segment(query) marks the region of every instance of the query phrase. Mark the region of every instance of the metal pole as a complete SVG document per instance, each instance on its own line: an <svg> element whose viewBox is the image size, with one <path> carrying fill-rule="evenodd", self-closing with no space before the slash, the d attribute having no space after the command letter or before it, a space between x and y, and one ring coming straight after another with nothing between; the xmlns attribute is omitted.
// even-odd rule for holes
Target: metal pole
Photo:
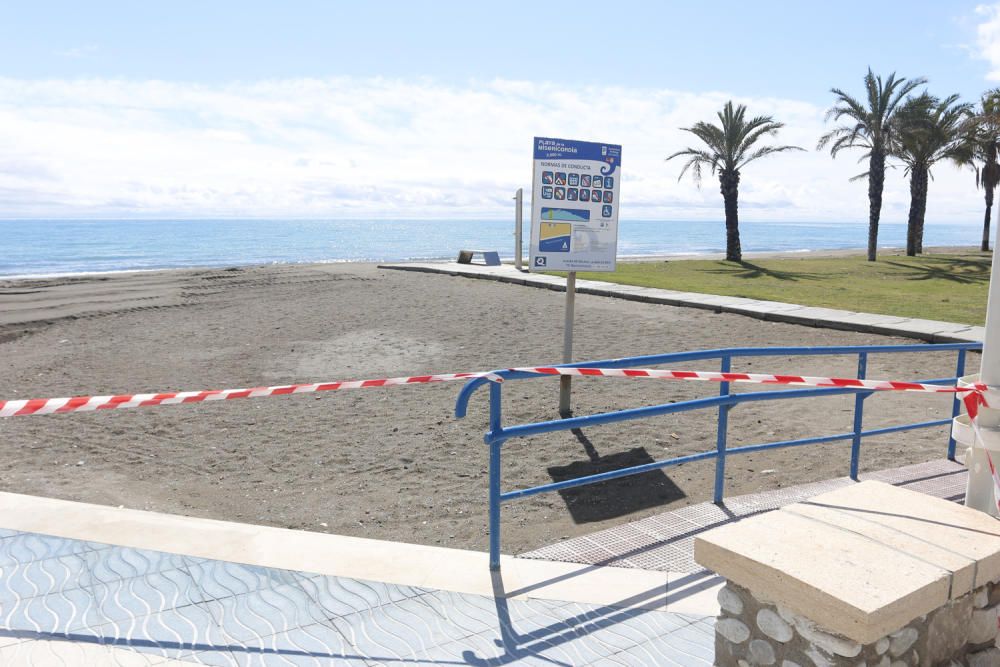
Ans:
<svg viewBox="0 0 1000 667"><path fill-rule="evenodd" d="M522 208L523 196L523 189L519 187L514 198L515 202L515 268L520 271L523 270L522 259L522 234L523 212Z"/></svg>
<svg viewBox="0 0 1000 667"><path fill-rule="evenodd" d="M576 271L570 271L566 276L566 318L563 322L563 363L568 364L573 362L573 311L576 300ZM559 377L559 414L568 418L573 412L570 408L570 391L573 385L571 376L565 375Z"/></svg>
<svg viewBox="0 0 1000 667"><path fill-rule="evenodd" d="M575 297L576 271L570 271L567 276L566 287L566 299L564 329L563 363L572 363L573 336L573 328ZM560 386L559 409L560 415L565 416L571 415L571 376L560 376Z"/></svg>
<svg viewBox="0 0 1000 667"><path fill-rule="evenodd" d="M966 350L962 349L958 351L956 369L956 378L964 377L965 373ZM953 433L949 433L949 438L947 459L955 462L956 444ZM961 413L962 403L957 393L953 401L952 420Z"/></svg>
<svg viewBox="0 0 1000 667"><path fill-rule="evenodd" d="M722 503L724 495L728 420L729 405L720 405L718 410L717 433L717 450L715 474L714 503L718 504ZM731 371L731 357L728 355L721 357L720 372L727 373ZM720 387L720 397L730 394L730 382L721 382Z"/></svg>
<svg viewBox="0 0 1000 667"><path fill-rule="evenodd" d="M860 392L855 395L855 400L853 424L853 433L850 466L850 478L858 482L860 453L862 441L864 401L870 394ZM867 352L860 352L858 358L857 375L858 379L866 379L867 363Z"/></svg>
<svg viewBox="0 0 1000 667"><path fill-rule="evenodd" d="M488 512L489 542L489 570L496 571L500 569L501 529L500 525L501 485L501 448L503 444L503 439L490 440L489 447L489 505ZM502 390L500 383L491 381L489 390L490 400L490 436L497 436L502 430L501 420Z"/></svg>

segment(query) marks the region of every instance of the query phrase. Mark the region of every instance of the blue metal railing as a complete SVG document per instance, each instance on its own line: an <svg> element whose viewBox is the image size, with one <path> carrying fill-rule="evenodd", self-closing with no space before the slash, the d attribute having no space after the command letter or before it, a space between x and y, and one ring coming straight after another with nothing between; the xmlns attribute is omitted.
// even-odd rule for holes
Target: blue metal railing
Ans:
<svg viewBox="0 0 1000 667"><path fill-rule="evenodd" d="M458 418L465 418L470 397L484 384L489 384L489 429L484 438L489 448L489 509L490 569L498 570L500 557L500 504L508 500L611 480L680 464L708 459L716 459L714 502L720 503L724 496L725 465L727 456L771 449L818 444L842 440L851 440L850 477L857 481L862 438L948 424L951 418L867 430L863 429L864 401L873 394L872 390L844 388L819 388L760 391L732 394L729 382L721 383L719 396L505 427L502 423L502 384L482 377L468 381L462 388L457 399L455 413ZM706 408L718 408L717 442L714 450L503 493L500 483L501 449L506 440ZM739 403L838 395L855 393L853 431L830 435L727 448L728 411ZM713 359L719 359L721 372L729 372L734 358L754 357L858 355L858 378L865 379L869 355L873 353L916 353L957 351L956 376L920 381L933 384L953 384L965 373L966 353L971 350L982 350L980 343L951 343L929 345L742 348L726 348L563 364L567 367L635 368ZM493 373L506 381L539 378L543 375L511 370L498 370ZM948 459L955 459L955 441L949 437ZM952 419L959 414L960 404L956 396L952 404Z"/></svg>

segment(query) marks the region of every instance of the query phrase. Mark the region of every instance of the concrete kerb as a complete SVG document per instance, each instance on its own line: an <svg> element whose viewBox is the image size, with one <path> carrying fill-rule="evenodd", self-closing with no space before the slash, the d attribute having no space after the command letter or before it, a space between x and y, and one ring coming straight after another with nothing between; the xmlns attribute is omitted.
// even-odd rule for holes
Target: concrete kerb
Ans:
<svg viewBox="0 0 1000 667"><path fill-rule="evenodd" d="M585 280L577 283L577 293L648 303L704 309L719 313L731 313L764 320L849 331L913 338L929 342L982 342L985 328L963 324L832 309L736 297L684 292L598 281ZM494 267L440 263L382 264L378 268L443 274L462 277L485 279L531 287L545 288L555 291L565 291L565 280L560 277L521 272L509 265Z"/></svg>

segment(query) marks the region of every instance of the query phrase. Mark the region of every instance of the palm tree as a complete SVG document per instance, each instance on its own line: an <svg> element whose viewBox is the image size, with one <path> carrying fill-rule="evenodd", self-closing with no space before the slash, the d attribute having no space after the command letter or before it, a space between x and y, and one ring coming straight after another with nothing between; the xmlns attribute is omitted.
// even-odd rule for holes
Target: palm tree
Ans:
<svg viewBox="0 0 1000 667"><path fill-rule="evenodd" d="M971 113L971 105L958 102L959 95L952 95L942 100L925 93L906 100L896 111L896 131L889 139L889 153L903 162L906 168L905 173L909 175L911 200L907 228L907 255L912 256L921 253L930 169L936 163L947 158L959 164L967 164L971 159L971 152L963 128Z"/></svg>
<svg viewBox="0 0 1000 667"><path fill-rule="evenodd" d="M976 185L983 188L985 196L985 209L981 250L989 251L991 212L996 188L1000 183L1000 163L998 163L998 149L1000 149L1000 88L988 91L982 96L979 108L975 112L968 125L967 145L972 153L972 161L976 174Z"/></svg>
<svg viewBox="0 0 1000 667"><path fill-rule="evenodd" d="M888 143L893 133L894 113L901 100L918 86L927 82L924 78L908 80L904 78L897 79L894 72L883 82L882 77L874 75L869 67L865 80L865 100L861 101L837 88L830 89L836 97L836 103L827 112L825 119L839 121L843 118L848 119L851 124L838 127L821 137L816 149L821 150L829 143L832 158L844 148L861 148L866 151L861 159L868 158L869 168L866 173L856 176L853 180L868 177L869 227L867 261L876 261L878 226L881 208Z"/></svg>
<svg viewBox="0 0 1000 667"><path fill-rule="evenodd" d="M682 156L689 158L682 168L678 181L691 168L695 181L700 186L703 166L709 167L713 175L718 173L720 188L724 201L726 221L726 261L740 262L742 258L738 217L738 189L741 169L752 161L770 154L802 149L796 146L763 146L752 150L754 144L764 136L774 136L785 124L773 120L772 116L759 116L746 120L746 105L740 105L734 109L732 101L728 101L718 115L721 127L705 122L697 122L691 128L680 128L693 134L706 145L708 149L687 148L670 155L667 160Z"/></svg>

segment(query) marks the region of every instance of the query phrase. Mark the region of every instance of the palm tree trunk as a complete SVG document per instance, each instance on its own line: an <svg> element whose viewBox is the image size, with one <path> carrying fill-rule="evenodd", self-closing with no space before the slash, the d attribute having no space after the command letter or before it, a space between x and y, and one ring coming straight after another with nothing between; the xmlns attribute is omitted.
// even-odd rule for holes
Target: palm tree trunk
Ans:
<svg viewBox="0 0 1000 667"><path fill-rule="evenodd" d="M724 199L726 222L726 261L742 262L742 255L739 231L738 212L738 188L740 177L738 170L724 170L719 173L720 185L720 191Z"/></svg>
<svg viewBox="0 0 1000 667"><path fill-rule="evenodd" d="M984 183L986 209L985 207L983 233L981 247L982 252L989 251L990 247L990 232L991 212L994 194L992 184L988 182Z"/></svg>
<svg viewBox="0 0 1000 667"><path fill-rule="evenodd" d="M923 168L920 170L918 200L918 213L916 235L916 250L917 254L922 254L923 248L923 241L928 192L929 176L929 169Z"/></svg>
<svg viewBox="0 0 1000 667"><path fill-rule="evenodd" d="M913 256L922 253L922 240L927 197L928 177L928 170L924 167L912 167L910 177L910 188L911 200L908 219L906 255Z"/></svg>
<svg viewBox="0 0 1000 667"><path fill-rule="evenodd" d="M882 151L873 150L869 162L869 198L870 204L867 261L876 261L878 227L882 202L882 197L884 184L885 156Z"/></svg>

